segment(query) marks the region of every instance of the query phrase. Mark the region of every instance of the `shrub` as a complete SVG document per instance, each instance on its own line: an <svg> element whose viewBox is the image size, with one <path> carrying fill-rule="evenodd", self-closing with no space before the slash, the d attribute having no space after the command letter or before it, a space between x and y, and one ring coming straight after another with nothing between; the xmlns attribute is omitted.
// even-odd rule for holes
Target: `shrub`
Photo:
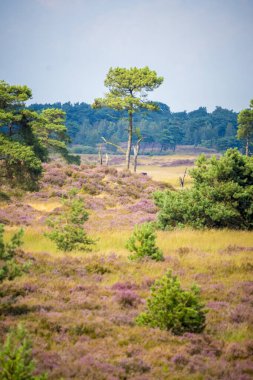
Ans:
<svg viewBox="0 0 253 380"><path fill-rule="evenodd" d="M88 219L88 214L84 207L83 202L79 199L71 199L75 194L70 193L70 199L64 202L65 209L60 215L54 216L47 221L48 225L54 229L45 235L56 243L58 249L65 251L71 251L75 249L87 251L90 250L90 245L94 244L94 241L88 237L83 227L83 223Z"/></svg>
<svg viewBox="0 0 253 380"><path fill-rule="evenodd" d="M27 270L27 265L22 265L17 262L16 257L17 250L22 244L23 229L21 229L16 233L12 237L9 243L4 243L4 225L0 223L0 282L5 279L12 280L16 277L21 275L23 271Z"/></svg>
<svg viewBox="0 0 253 380"><path fill-rule="evenodd" d="M34 361L32 359L32 346L30 341L27 337L27 333L25 329L19 324L18 327L14 329L9 333L3 346L0 352L0 366L1 380L46 380L47 378L46 374L35 376L33 374L35 367Z"/></svg>
<svg viewBox="0 0 253 380"><path fill-rule="evenodd" d="M192 188L176 192L168 190L164 192L156 192L154 196L156 205L160 208L160 212L158 216L158 220L160 228L172 228L178 226L190 226L194 228L201 228L205 227L218 228L253 229L253 157L247 157L242 155L235 149L230 149L219 159L213 157L209 159L202 154L196 162L196 168L191 171L191 175L194 181Z"/></svg>
<svg viewBox="0 0 253 380"><path fill-rule="evenodd" d="M161 261L164 259L161 251L156 245L156 237L155 230L153 225L149 223L145 223L135 227L133 234L129 239L126 245L130 252L134 253L128 257L131 259L140 259L146 257L150 258L157 261Z"/></svg>
<svg viewBox="0 0 253 380"><path fill-rule="evenodd" d="M57 226L54 230L46 235L57 244L57 248L65 252L74 250L74 249L86 251L90 249L89 246L93 244L93 240L89 238L83 228L78 227L70 225L64 226Z"/></svg>
<svg viewBox="0 0 253 380"><path fill-rule="evenodd" d="M173 276L171 271L168 271L161 279L157 280L151 288L151 296L147 302L147 311L138 316L136 322L140 325L147 325L151 327L157 327L164 330L169 330L178 335L188 332L200 333L204 329L205 325L205 313L202 302L200 301L199 290L195 285L188 291L182 289L176 276Z"/></svg>

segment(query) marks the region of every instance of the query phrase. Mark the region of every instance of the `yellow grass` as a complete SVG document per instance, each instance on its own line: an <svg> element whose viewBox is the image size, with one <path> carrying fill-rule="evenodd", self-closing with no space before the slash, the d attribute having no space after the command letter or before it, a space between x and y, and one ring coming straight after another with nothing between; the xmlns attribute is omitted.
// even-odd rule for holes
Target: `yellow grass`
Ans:
<svg viewBox="0 0 253 380"><path fill-rule="evenodd" d="M151 156L153 157L145 156L140 156L136 174L144 172L148 174L154 181L161 181L167 183L169 183L176 188L180 187L179 177L183 177L186 167L188 170L185 181L185 187L191 186L192 180L189 174L189 170L194 167L188 164L172 166L162 166L162 164L167 164L172 163L177 160L183 160L187 159L194 160L198 157L195 155L173 155L169 156ZM123 163L118 165L114 166L116 169L121 170L125 167Z"/></svg>
<svg viewBox="0 0 253 380"><path fill-rule="evenodd" d="M137 173L146 172L153 180L158 181L169 183L175 187L179 187L180 185L179 181L179 177L183 177L185 169L186 166L164 167L152 165L153 166L149 166L140 165L138 168ZM188 173L185 181L185 185L189 185L192 181Z"/></svg>
<svg viewBox="0 0 253 380"><path fill-rule="evenodd" d="M171 255L177 250L182 247L187 247L192 250L213 254L230 246L234 246L253 247L253 231L219 230L208 230L200 231L196 230L184 229L185 230L162 231L157 232L158 238L157 243L166 255ZM125 244L132 232L129 228L124 230L114 230L102 231L98 233L92 231L88 233L97 241L94 250L97 253L108 254L112 252L125 256L127 252ZM45 229L39 228L25 227L24 248L30 251L37 252L41 252L46 251L55 254L57 250L54 245L44 234ZM14 231L17 231L18 227L6 227L6 237L9 238Z"/></svg>
<svg viewBox="0 0 253 380"><path fill-rule="evenodd" d="M48 201L44 201L46 202L38 201L27 202L27 204L36 210L46 212L50 212L57 208L62 206L62 205L59 201L55 200L52 200Z"/></svg>

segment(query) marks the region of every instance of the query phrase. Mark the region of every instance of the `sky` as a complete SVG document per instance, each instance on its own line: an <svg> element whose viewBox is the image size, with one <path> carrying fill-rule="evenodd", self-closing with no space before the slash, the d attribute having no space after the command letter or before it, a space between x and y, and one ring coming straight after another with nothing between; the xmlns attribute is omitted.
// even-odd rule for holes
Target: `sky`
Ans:
<svg viewBox="0 0 253 380"><path fill-rule="evenodd" d="M160 76L164 76L164 83L150 94L148 98L168 104L173 112L193 110L205 105L210 112L218 106L239 111L248 106L253 94L253 0L18 0L0 0L0 78L11 84L26 84L32 89L33 97L32 102L47 103L58 102L81 102L92 103L94 98L103 96L106 91L104 80L110 67L141 67L148 66Z"/></svg>

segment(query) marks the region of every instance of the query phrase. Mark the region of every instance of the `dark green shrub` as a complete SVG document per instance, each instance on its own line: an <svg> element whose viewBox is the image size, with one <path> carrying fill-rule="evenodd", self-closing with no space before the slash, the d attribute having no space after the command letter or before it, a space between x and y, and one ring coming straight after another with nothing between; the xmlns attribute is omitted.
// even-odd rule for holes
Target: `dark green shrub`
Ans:
<svg viewBox="0 0 253 380"><path fill-rule="evenodd" d="M5 279L12 280L16 277L19 276L27 269L28 265L22 265L17 262L16 256L18 248L22 245L23 230L21 229L16 233L12 236L9 243L4 243L4 225L0 223L0 282Z"/></svg>
<svg viewBox="0 0 253 380"><path fill-rule="evenodd" d="M32 345L28 337L25 329L19 324L18 327L14 329L9 333L3 346L0 352L0 376L1 380L46 380L47 378L46 374L35 376L33 374L35 367L34 361L32 359Z"/></svg>
<svg viewBox="0 0 253 380"><path fill-rule="evenodd" d="M169 270L161 279L157 280L151 288L151 295L147 302L147 311L138 316L136 322L140 325L147 325L154 328L157 327L164 330L169 330L178 335L188 332L200 333L204 329L205 325L205 312L199 294L199 290L195 285L189 290L183 290L180 285L179 280Z"/></svg>
<svg viewBox="0 0 253 380"><path fill-rule="evenodd" d="M149 223L145 223L135 227L134 231L132 235L129 239L126 245L130 252L134 253L128 257L131 259L141 259L147 257L157 261L161 261L164 259L161 251L156 245L156 237L155 230L153 225Z"/></svg>
<svg viewBox="0 0 253 380"><path fill-rule="evenodd" d="M194 179L193 188L174 192L175 191L156 192L154 196L156 205L160 208L158 219L158 225L162 228L170 228L184 226L190 226L194 228L204 228L202 227L217 228L253 229L253 157L247 157L241 154L235 149L230 149L219 159L213 157L209 159L203 155L199 157L196 164L196 168L191 171L191 175Z"/></svg>

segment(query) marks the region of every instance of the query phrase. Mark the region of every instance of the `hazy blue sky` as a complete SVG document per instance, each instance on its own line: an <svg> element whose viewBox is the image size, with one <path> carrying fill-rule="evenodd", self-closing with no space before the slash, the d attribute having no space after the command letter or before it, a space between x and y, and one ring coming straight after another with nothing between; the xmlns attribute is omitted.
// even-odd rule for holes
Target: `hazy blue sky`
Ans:
<svg viewBox="0 0 253 380"><path fill-rule="evenodd" d="M147 65L165 78L163 85L151 94L151 99L161 101L169 105L173 111L196 109L200 106L207 106L210 111L217 105L238 111L247 106L253 95L253 0L57 0L0 0L0 78L12 84L26 84L33 89L33 101L40 102L70 101L91 103L95 97L101 97L106 90L103 83L108 69L115 66L128 67L134 66L142 67Z"/></svg>

